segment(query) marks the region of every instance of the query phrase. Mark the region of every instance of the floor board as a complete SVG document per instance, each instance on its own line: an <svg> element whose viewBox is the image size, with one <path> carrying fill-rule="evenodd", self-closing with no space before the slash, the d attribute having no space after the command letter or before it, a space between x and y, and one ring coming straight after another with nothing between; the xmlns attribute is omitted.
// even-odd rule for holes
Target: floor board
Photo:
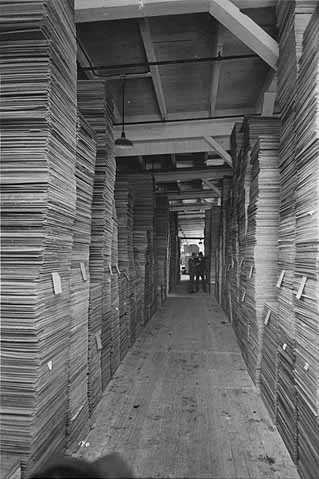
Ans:
<svg viewBox="0 0 319 479"><path fill-rule="evenodd" d="M149 477L231 479L294 479L299 477L286 449L263 404L248 374L231 326L220 308L211 297L202 293L187 295L181 286L178 294L170 297L164 306L152 319L124 360L105 392L94 418L95 425L87 439L89 446L81 449L78 454L92 460L107 452L119 451L133 468L137 477Z"/></svg>

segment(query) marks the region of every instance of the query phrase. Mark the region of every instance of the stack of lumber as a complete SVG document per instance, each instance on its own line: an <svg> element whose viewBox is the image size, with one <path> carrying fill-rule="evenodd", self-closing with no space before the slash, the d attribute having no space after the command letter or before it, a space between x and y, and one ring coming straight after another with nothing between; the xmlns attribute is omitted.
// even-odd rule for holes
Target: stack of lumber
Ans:
<svg viewBox="0 0 319 479"><path fill-rule="evenodd" d="M179 248L178 227L178 217L177 212L169 212L169 249L170 253L169 260L169 292L174 292L176 288L177 283L179 279L179 270L180 270L179 266L180 252Z"/></svg>
<svg viewBox="0 0 319 479"><path fill-rule="evenodd" d="M1 139L2 197L2 227L5 233L2 245L2 291L3 297L1 325L1 352L2 356L1 389L3 400L1 416L1 452L19 455L28 473L53 455L62 452L66 444L68 369L71 318L70 289L73 228L76 206L75 164L76 160L76 45L72 2L38 0L31 3L11 1L2 9L0 23L4 23L6 34L0 41L1 59L2 135Z"/></svg>
<svg viewBox="0 0 319 479"><path fill-rule="evenodd" d="M76 161L76 212L73 229L72 268L70 296L71 304L71 320L69 366L68 447L72 449L78 442L79 438L85 437L88 431L89 420L87 379L88 373L88 316L89 294L89 251L91 236L91 217L94 174L96 155L96 146L94 133L83 117L79 113L77 128Z"/></svg>
<svg viewBox="0 0 319 479"><path fill-rule="evenodd" d="M222 279L221 290L222 288L221 304L231 322L232 309L230 299L231 292L230 288L232 273L232 267L233 265L231 248L232 244L231 232L232 216L231 206L232 202L231 195L232 195L231 188L231 179L226 177L223 181L221 202L222 212L222 227L221 231L222 237Z"/></svg>
<svg viewBox="0 0 319 479"><path fill-rule="evenodd" d="M112 251L112 255L111 296L112 315L111 322L111 336L112 340L111 357L111 374L113 375L120 363L120 326L119 303L119 282L120 272L118 264L118 226L115 205L114 203L113 212L113 228Z"/></svg>
<svg viewBox="0 0 319 479"><path fill-rule="evenodd" d="M318 475L319 465L319 321L319 181L318 173L319 163L319 8L317 7L304 33L303 50L299 65L299 76L297 86L296 109L296 167L297 173L296 180L297 184L296 195L296 259L295 264L294 305L296 332L296 354L295 375L297 395L299 459L299 466L303 477L314 478Z"/></svg>
<svg viewBox="0 0 319 479"><path fill-rule="evenodd" d="M242 127L242 123L237 122L234 126L231 136L231 152L233 168L232 188L232 206L231 204L232 216L231 234L232 242L232 281L231 286L232 316L233 326L238 336L239 332L239 326L240 326L238 314L240 310L240 270L241 272L240 261L239 234L239 210L240 184L239 179L241 163L240 161L242 157L240 153L243 147L243 143L244 137Z"/></svg>
<svg viewBox="0 0 319 479"><path fill-rule="evenodd" d="M274 302L266 302L265 304L262 318L263 322L263 327L262 340L263 344L261 361L260 382L260 388L261 396L274 423L276 421L277 411L277 393L278 371L278 319L278 305L276 301Z"/></svg>
<svg viewBox="0 0 319 479"><path fill-rule="evenodd" d="M153 243L154 227L154 218L155 200L153 179L151 173L139 173L141 174L121 175L121 181L128 181L134 193L134 259L136 271L136 335L148 319L149 319L154 292L154 247Z"/></svg>
<svg viewBox="0 0 319 479"><path fill-rule="evenodd" d="M248 371L255 383L259 382L262 341L264 303L276 301L277 293L275 286L278 273L277 265L278 257L277 249L279 222L279 171L278 167L279 135L278 130L277 135L260 135L251 152L251 173L250 196L248 211L248 224L246 242L245 267L246 277L246 292L244 300L246 315L249 326L249 340L247 360ZM279 129L279 122L274 119L269 119L269 124L273 124Z"/></svg>
<svg viewBox="0 0 319 479"><path fill-rule="evenodd" d="M279 333L281 343L295 346L296 332L296 321L294 303L295 262L296 256L296 204L297 172L296 149L297 138L295 133L296 125L296 115L298 108L296 103L297 83L299 71L298 62L302 52L302 40L304 31L309 21L316 1L295 1L291 2L279 1L277 5L277 18L279 33L279 46L280 52L278 68L278 98L281 110L282 127L280 145L280 167L281 189L279 251L279 262L280 274L278 282L278 305ZM297 417L296 401L287 400L287 394L292 394L295 399L295 380L294 376L295 360L295 351L292 350L288 361L283 354L279 354L279 369L287 372L282 387L278 387L278 427L293 459L297 461L297 438ZM279 383L283 377L279 375ZM292 381L288 385L288 380Z"/></svg>
<svg viewBox="0 0 319 479"><path fill-rule="evenodd" d="M211 210L211 233L210 256L210 279L212 287L211 292L215 294L217 298L219 297L218 284L219 284L218 277L219 252L219 235L221 216L221 210L220 206L213 206Z"/></svg>
<svg viewBox="0 0 319 479"><path fill-rule="evenodd" d="M238 155L238 186L239 190L238 203L238 223L239 251L237 271L238 294L237 299L239 305L236 320L237 328L236 326L237 335L244 359L247 363L249 332L249 324L246 309L245 299L247 288L247 275L249 272L249 268L245 261L246 249L246 242L248 219L248 215L247 213L249 201L250 175L251 166L250 163L250 153L246 146L243 146Z"/></svg>
<svg viewBox="0 0 319 479"><path fill-rule="evenodd" d="M131 343L130 321L134 321L135 311L135 274L132 270L132 265L135 270L133 250L133 197L128 182L124 182L117 176L115 187L115 202L118 221L118 264L120 272L119 297L120 329L120 354L122 359L125 356Z"/></svg>
<svg viewBox="0 0 319 479"><path fill-rule="evenodd" d="M169 205L167 196L163 195L156 195L155 225L156 251L156 258L158 270L157 295L159 304L162 304L166 300L167 294L168 270L168 238L169 216Z"/></svg>
<svg viewBox="0 0 319 479"><path fill-rule="evenodd" d="M92 224L89 267L90 275L90 311L95 317L89 316L89 400L90 410L93 411L102 394L102 389L109 381L111 374L110 358L111 352L111 323L112 319L111 298L111 257L113 226L113 204L115 173L116 167L113 152L112 117L112 103L104 82L83 80L78 82L78 107L96 134L96 144L97 150L94 181L92 212ZM102 298L102 307L96 303L98 295ZM100 361L100 369L97 367Z"/></svg>

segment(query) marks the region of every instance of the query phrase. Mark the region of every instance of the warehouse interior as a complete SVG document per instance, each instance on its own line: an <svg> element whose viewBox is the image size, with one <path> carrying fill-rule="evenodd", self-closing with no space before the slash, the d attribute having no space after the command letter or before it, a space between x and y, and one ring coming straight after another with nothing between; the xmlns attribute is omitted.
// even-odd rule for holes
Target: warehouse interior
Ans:
<svg viewBox="0 0 319 479"><path fill-rule="evenodd" d="M317 479L319 465L319 1L311 0L14 0L2 2L0 22L1 80L1 263L1 479L28 478L58 453L94 460L111 451L120 452L138 477L239 479L286 478ZM190 295L186 263L195 245L206 257L206 290Z"/></svg>

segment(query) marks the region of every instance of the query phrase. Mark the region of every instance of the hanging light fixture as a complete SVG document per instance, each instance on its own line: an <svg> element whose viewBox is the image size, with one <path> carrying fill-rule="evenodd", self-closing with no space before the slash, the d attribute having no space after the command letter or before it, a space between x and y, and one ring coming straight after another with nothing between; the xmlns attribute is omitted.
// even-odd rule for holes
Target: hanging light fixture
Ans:
<svg viewBox="0 0 319 479"><path fill-rule="evenodd" d="M133 147L133 142L130 140L126 138L124 126L125 124L125 78L123 78L122 85L122 128L121 137L119 138L115 141L115 145L121 148L129 148Z"/></svg>

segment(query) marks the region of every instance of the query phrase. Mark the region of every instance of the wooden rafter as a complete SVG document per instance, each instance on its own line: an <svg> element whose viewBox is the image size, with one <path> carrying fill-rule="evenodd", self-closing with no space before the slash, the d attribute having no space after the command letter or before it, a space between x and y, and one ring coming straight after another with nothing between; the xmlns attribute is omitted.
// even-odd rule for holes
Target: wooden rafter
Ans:
<svg viewBox="0 0 319 479"><path fill-rule="evenodd" d="M166 15L173 15L188 14L204 12L208 12L209 6L209 0L145 0L143 9L139 4L137 0L75 0L75 18L76 22L87 22L113 20ZM233 3L241 9L250 8L260 8L274 6L278 0L233 0Z"/></svg>
<svg viewBox="0 0 319 479"><path fill-rule="evenodd" d="M119 148L115 148L115 155L120 157L122 156L129 157L127 156L151 155L155 155L185 153L194 153L211 151L211 148L204 139L199 137L200 138L191 138L167 140L151 140L143 142L137 141L135 140L132 148L126 150ZM230 146L229 136L225 136L221 137L218 137L218 143L228 150Z"/></svg>
<svg viewBox="0 0 319 479"><path fill-rule="evenodd" d="M191 181L197 179L221 179L225 176L232 176L232 170L227 167L212 167L210 168L192 168L178 169L174 171L162 172L154 172L154 178L156 183L167 183L181 181Z"/></svg>
<svg viewBox="0 0 319 479"><path fill-rule="evenodd" d="M169 201L188 200L186 199L201 198L205 199L208 198L216 198L217 194L215 193L217 192L212 189L208 190L194 190L186 191L179 193L172 193L170 192L166 193Z"/></svg>
<svg viewBox="0 0 319 479"><path fill-rule="evenodd" d="M256 23L249 17L241 12L240 9L229 0L210 0L210 5L209 10L210 14L235 35L253 51L259 55L266 63L270 65L272 69L277 70L277 65L279 54L279 50L278 43Z"/></svg>
<svg viewBox="0 0 319 479"><path fill-rule="evenodd" d="M167 108L160 75L159 68L157 65L149 66L152 76L153 84L156 97L162 120L165 120L167 117ZM147 59L150 62L156 62L156 57L152 40L151 35L149 22L147 18L139 19L139 25Z"/></svg>
<svg viewBox="0 0 319 479"><path fill-rule="evenodd" d="M218 137L220 136L224 137L230 135L233 127L234 123L240 121L240 118L232 117L224 119L216 119L194 120L185 122L155 123L147 123L134 125L126 124L125 129L127 136L133 141L154 141L179 139L198 138L202 138L208 136ZM120 135L121 131L121 125L116 125L114 129L115 135Z"/></svg>
<svg viewBox="0 0 319 479"><path fill-rule="evenodd" d="M220 62L213 62L211 72L211 84L210 91L209 106L209 110L210 116L214 116L216 107L217 98L219 83L221 64ZM214 48L213 55L214 56L222 55L223 51L222 33L220 25L217 25L217 28Z"/></svg>
<svg viewBox="0 0 319 479"><path fill-rule="evenodd" d="M215 139L210 136L205 136L204 138L208 145L210 145L213 150L220 154L220 155L225 161L229 166L232 166L232 161L231 157L227 152Z"/></svg>
<svg viewBox="0 0 319 479"><path fill-rule="evenodd" d="M211 190L215 192L218 197L221 197L221 190L215 186L212 182L207 179L202 179L203 184L204 184L210 188Z"/></svg>

